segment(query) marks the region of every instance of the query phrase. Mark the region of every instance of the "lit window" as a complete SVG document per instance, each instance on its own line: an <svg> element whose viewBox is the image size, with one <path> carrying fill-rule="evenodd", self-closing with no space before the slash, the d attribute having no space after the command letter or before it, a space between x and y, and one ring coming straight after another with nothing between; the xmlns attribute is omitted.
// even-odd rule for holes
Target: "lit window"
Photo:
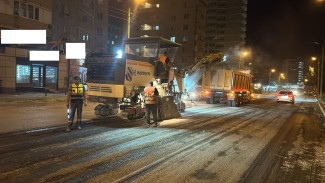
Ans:
<svg viewBox="0 0 325 183"><path fill-rule="evenodd" d="M144 30L152 30L152 26L151 26L147 24L143 24L145 25L141 25L141 29Z"/></svg>
<svg viewBox="0 0 325 183"><path fill-rule="evenodd" d="M116 42L112 41L112 45L116 44L114 43Z"/></svg>
<svg viewBox="0 0 325 183"><path fill-rule="evenodd" d="M174 42L175 42L176 38L175 37L171 37L170 40Z"/></svg>
<svg viewBox="0 0 325 183"><path fill-rule="evenodd" d="M156 8L159 8L161 6L158 4L156 4Z"/></svg>
<svg viewBox="0 0 325 183"><path fill-rule="evenodd" d="M151 8L152 6L153 5L147 2L144 4L144 8Z"/></svg>
<svg viewBox="0 0 325 183"><path fill-rule="evenodd" d="M30 83L30 66L28 65L18 65L17 63L16 68L16 83Z"/></svg>
<svg viewBox="0 0 325 183"><path fill-rule="evenodd" d="M159 26L155 26L155 30L159 30Z"/></svg>
<svg viewBox="0 0 325 183"><path fill-rule="evenodd" d="M57 82L57 67L47 66L46 67L46 84L56 84Z"/></svg>

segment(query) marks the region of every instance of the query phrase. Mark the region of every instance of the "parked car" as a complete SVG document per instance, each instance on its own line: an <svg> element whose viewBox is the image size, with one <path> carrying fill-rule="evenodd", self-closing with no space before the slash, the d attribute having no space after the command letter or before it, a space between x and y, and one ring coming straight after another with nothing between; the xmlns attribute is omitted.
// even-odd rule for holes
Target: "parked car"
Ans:
<svg viewBox="0 0 325 183"><path fill-rule="evenodd" d="M293 104L294 104L295 98L293 92L289 90L282 90L278 92L277 95L277 102L289 102Z"/></svg>

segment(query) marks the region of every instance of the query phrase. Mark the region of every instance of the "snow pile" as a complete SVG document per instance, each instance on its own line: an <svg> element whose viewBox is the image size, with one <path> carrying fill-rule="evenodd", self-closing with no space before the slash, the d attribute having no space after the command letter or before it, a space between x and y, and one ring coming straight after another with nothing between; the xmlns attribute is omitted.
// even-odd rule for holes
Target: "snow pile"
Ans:
<svg viewBox="0 0 325 183"><path fill-rule="evenodd" d="M303 172L305 171L306 173L312 171L312 176L314 176L314 178L318 180L325 181L325 145L323 145L323 143L316 142L318 143L312 142L306 143L302 142L299 146L295 146L299 144L300 143L294 143L294 148L288 152L287 156L286 157L282 157L283 159L283 163L281 167L282 170L287 174L295 174L295 172ZM297 141L300 141L299 136L298 137Z"/></svg>

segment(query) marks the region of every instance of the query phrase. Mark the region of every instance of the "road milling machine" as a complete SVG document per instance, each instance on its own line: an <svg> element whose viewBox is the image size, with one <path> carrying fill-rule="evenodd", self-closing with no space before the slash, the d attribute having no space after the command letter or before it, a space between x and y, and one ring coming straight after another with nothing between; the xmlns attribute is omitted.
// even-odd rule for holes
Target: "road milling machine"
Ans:
<svg viewBox="0 0 325 183"><path fill-rule="evenodd" d="M182 91L182 77L176 75L172 67L164 67L164 74L158 73L159 68L157 69L160 56L167 52L171 62L174 60L178 47L182 45L160 37L143 37L139 38L131 38L124 41L124 51L121 51L119 56L107 55L100 53L96 53L90 54L86 60L87 72L87 80L89 101L92 102L102 103L95 107L95 114L101 117L118 116L129 120L142 118L145 116L144 89L148 84L149 81L153 81L154 85L158 90L160 96L158 102L158 119L162 120L179 117L184 105L180 100Z"/></svg>

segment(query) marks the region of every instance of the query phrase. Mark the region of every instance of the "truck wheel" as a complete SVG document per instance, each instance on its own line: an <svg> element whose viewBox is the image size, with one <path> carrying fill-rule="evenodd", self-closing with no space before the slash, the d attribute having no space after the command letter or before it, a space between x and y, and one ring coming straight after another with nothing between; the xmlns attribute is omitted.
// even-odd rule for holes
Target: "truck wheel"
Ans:
<svg viewBox="0 0 325 183"><path fill-rule="evenodd" d="M207 98L206 97L206 102L207 104L211 104L211 99Z"/></svg>
<svg viewBox="0 0 325 183"><path fill-rule="evenodd" d="M239 107L240 106L240 102L237 98L237 101L236 99L232 101L232 106L235 107Z"/></svg>

